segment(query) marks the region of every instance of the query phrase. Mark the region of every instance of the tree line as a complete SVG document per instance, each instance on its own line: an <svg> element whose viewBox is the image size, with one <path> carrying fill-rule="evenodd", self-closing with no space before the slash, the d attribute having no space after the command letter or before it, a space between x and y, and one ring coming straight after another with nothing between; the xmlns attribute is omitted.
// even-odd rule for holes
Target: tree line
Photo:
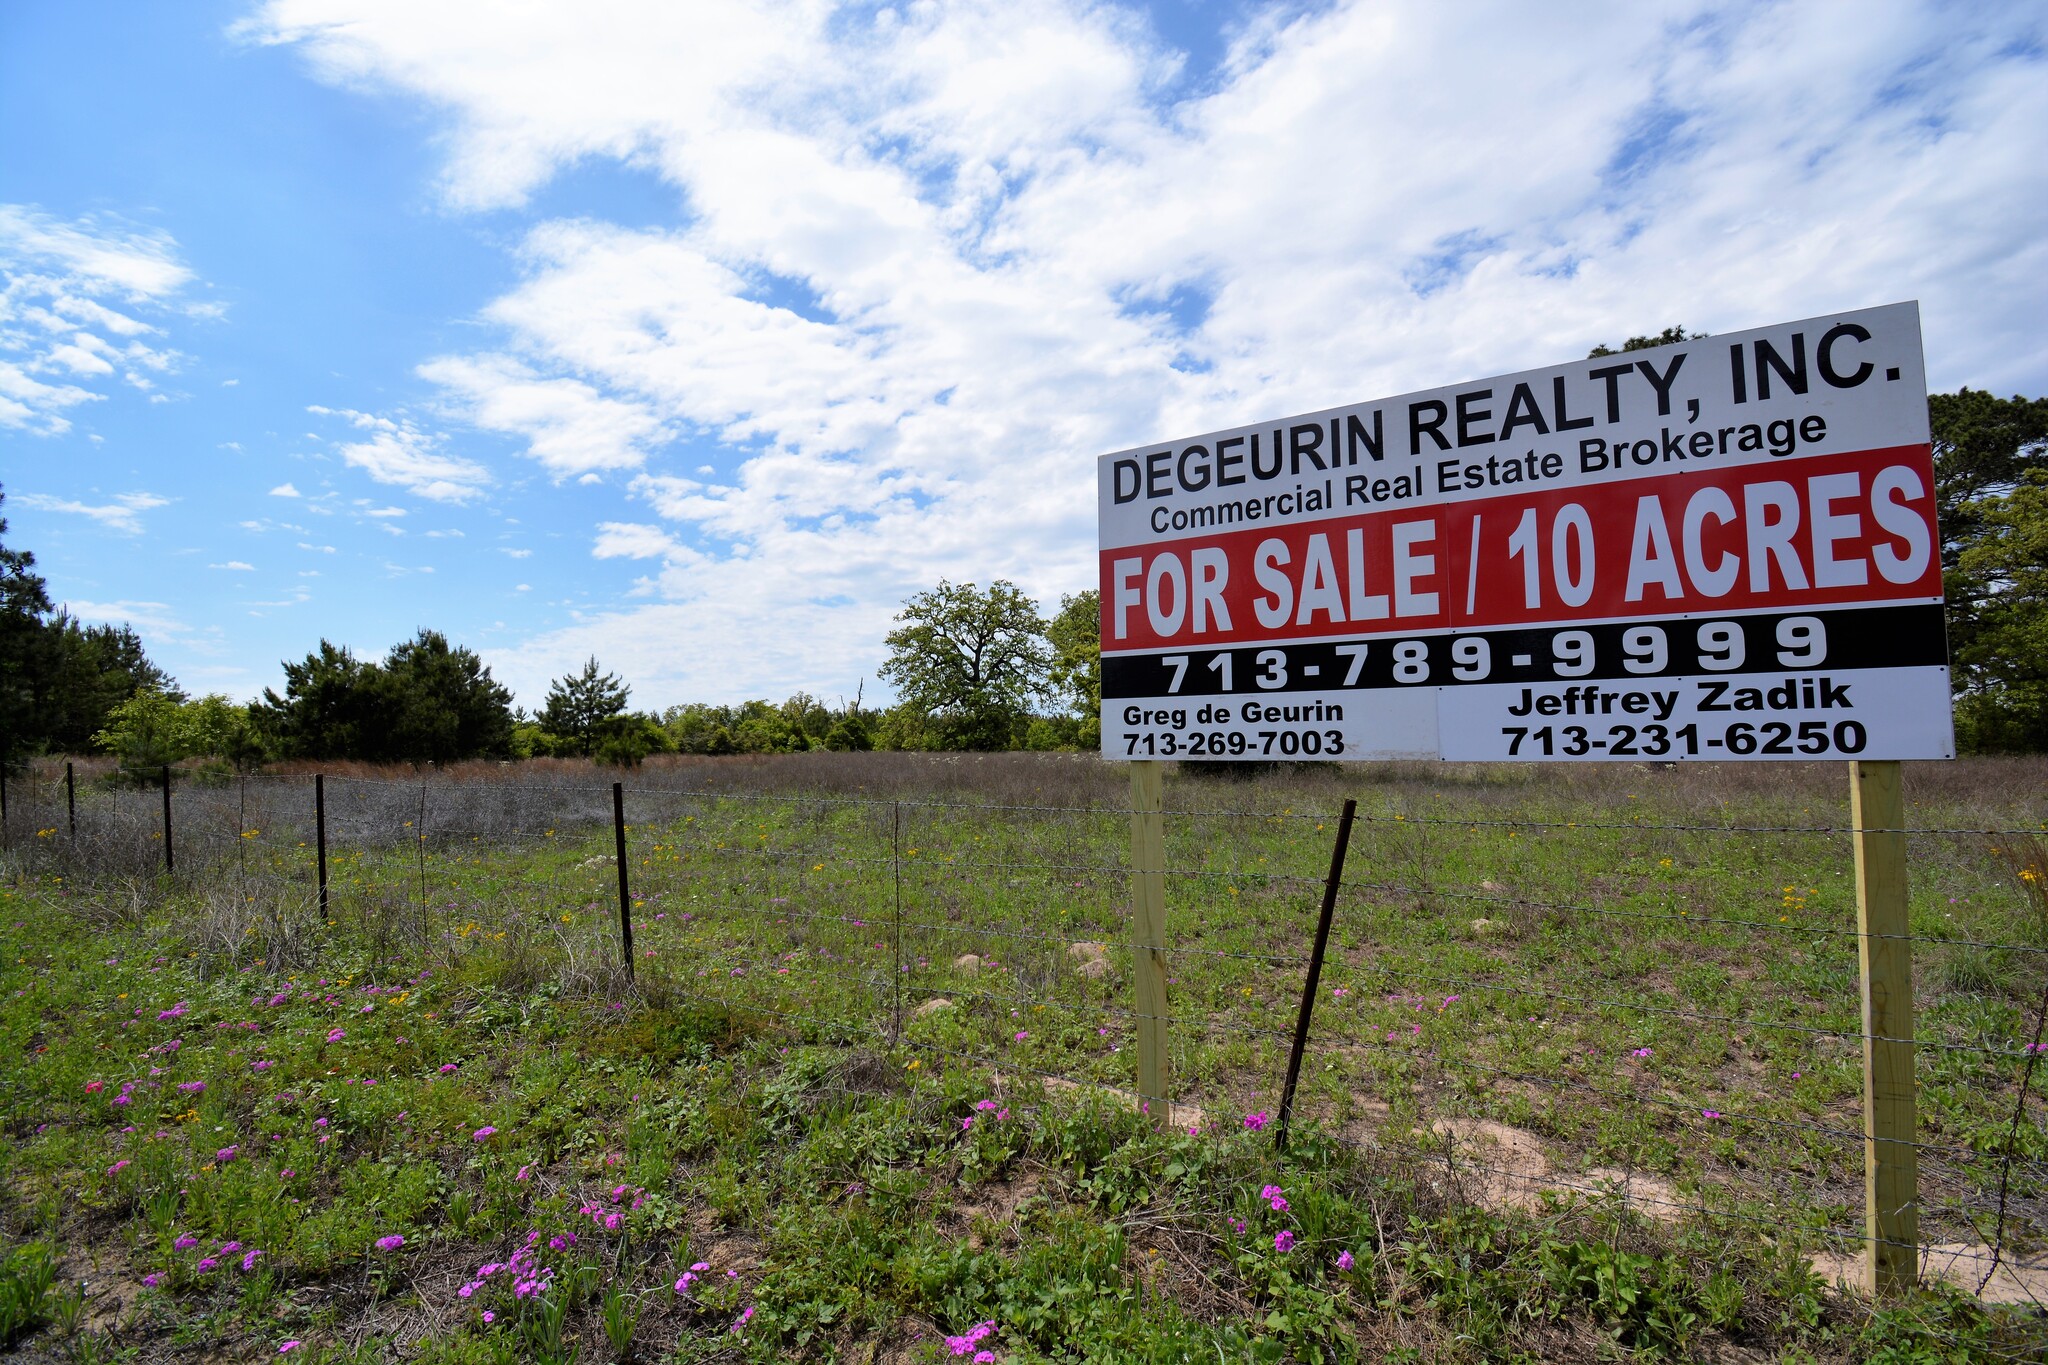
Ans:
<svg viewBox="0 0 2048 1365"><path fill-rule="evenodd" d="M324 639L300 661L283 661L284 685L245 705L220 694L192 698L150 658L130 626L87 625L53 606L32 552L7 545L8 522L0 514L0 761L14 767L39 754L108 752L138 774L191 759L224 773L282 760L345 760L413 764L566 756L630 765L656 754L786 753L812 749L1081 748L1095 745L1095 594L1068 599L1050 623L1014 585L942 584L905 604L882 672L899 686L900 701L886 709L864 706L861 694L833 705L801 691L781 702L689 703L651 712L631 709L629 684L593 659L553 682L536 712L521 709L476 652L428 628L371 659Z"/></svg>
<svg viewBox="0 0 2048 1365"><path fill-rule="evenodd" d="M629 685L595 660L553 682L537 712L520 709L475 652L428 628L371 660L325 640L302 660L284 662L285 685L244 706L218 694L192 699L152 660L131 626L88 625L52 605L32 553L6 545L7 520L0 515L0 761L14 766L37 754L106 751L138 770L195 757L227 770L287 759L420 763L575 755L628 766L656 754L778 753L805 750L1092 750L1099 742L1099 599L1093 590L1064 598L1049 618L1013 583L941 583L903 603L878 674L898 696L888 708L864 707L861 695L832 705L801 691L782 701L674 705L658 712L631 709ZM2048 398L2007 398L1967 388L1929 398L1958 745L1962 752L2048 752ZM1624 342L1624 352L1692 338L1682 327Z"/></svg>

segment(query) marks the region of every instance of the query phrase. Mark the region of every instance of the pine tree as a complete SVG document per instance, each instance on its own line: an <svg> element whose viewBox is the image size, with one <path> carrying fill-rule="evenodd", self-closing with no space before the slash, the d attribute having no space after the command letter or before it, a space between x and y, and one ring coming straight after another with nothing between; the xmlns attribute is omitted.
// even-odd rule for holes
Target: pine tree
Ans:
<svg viewBox="0 0 2048 1365"><path fill-rule="evenodd" d="M564 676L551 684L539 717L541 727L577 754L590 755L602 723L625 712L630 689L616 674L601 673L598 662L593 655L579 673Z"/></svg>

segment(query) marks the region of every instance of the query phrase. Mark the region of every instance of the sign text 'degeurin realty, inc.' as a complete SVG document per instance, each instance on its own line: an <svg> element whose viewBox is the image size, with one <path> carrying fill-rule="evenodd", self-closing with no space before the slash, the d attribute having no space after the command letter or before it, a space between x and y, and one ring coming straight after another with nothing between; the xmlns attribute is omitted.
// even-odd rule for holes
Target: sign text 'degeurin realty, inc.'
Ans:
<svg viewBox="0 0 2048 1365"><path fill-rule="evenodd" d="M1098 465L1104 756L1114 758L1776 759L1952 757L1954 745L1918 305L1905 303L1591 359L1104 455Z"/></svg>

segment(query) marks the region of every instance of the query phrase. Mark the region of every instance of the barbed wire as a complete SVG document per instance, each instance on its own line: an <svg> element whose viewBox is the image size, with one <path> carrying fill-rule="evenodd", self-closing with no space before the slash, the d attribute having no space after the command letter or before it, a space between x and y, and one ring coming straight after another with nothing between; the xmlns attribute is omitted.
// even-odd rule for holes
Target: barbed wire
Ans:
<svg viewBox="0 0 2048 1365"><path fill-rule="evenodd" d="M1810 922L1780 922L1735 920L1706 915L1628 910L1518 897L1505 897L1393 882L1359 882L1347 880L1341 884L1346 889L1373 890L1396 894L1459 900L1487 905L1522 906L1534 909L1605 917L1656 920L1691 925L1712 925L1792 933L1938 945L1974 947L2048 955L2048 947L1921 935L1884 933L1868 934L1856 928Z"/></svg>
<svg viewBox="0 0 2048 1365"><path fill-rule="evenodd" d="M1871 1034L1767 1020L1578 995L1512 983L1416 973L1375 962L1364 968L1429 984L1544 999L1750 1029L1771 1029L1836 1039L1904 1043L1923 1048L2010 1058L2025 1058L2026 1050L2009 1052L1985 1046L1921 1038Z"/></svg>
<svg viewBox="0 0 2048 1365"><path fill-rule="evenodd" d="M1706 1118L1700 1104L1642 1090L1601 1087L1586 1082L1500 1067L1468 1058L1447 1056L1435 1048L1425 1052L1400 1048L1376 1038L1348 1040L1347 1046L1383 1051L1396 1058L1415 1059L1439 1067L1478 1072L1503 1079L1588 1095L1603 1100L1652 1105L1679 1111L1695 1123ZM1709 1122L1728 1121L1756 1126L1809 1132L1848 1143L1863 1143L1869 1136L1860 1129L1845 1129L1811 1121L1715 1109ZM1927 1154L1955 1156L1973 1163L2007 1159L2003 1156L1921 1139L1886 1139ZM2012 1158L2016 1166L2048 1174L2048 1159Z"/></svg>

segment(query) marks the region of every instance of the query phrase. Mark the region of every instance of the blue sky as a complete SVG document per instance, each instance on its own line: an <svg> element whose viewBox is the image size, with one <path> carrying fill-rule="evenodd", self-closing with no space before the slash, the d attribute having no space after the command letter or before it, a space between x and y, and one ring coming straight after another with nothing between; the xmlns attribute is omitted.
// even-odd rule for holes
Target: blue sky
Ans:
<svg viewBox="0 0 2048 1365"><path fill-rule="evenodd" d="M1562 360L1671 322L1717 331L1917 297L1934 386L2048 393L2048 22L2036 4L1826 4L1160 4L510 4L281 0L270 4L16 5L0 10L0 446L10 544L35 551L54 595L87 618L130 621L188 690L251 697L325 637L373 656L426 625L478 649L527 705L591 653L633 682L637 706L876 689L893 611L937 580L1014 579L1047 606L1093 582L1093 457L1132 443Z"/></svg>

